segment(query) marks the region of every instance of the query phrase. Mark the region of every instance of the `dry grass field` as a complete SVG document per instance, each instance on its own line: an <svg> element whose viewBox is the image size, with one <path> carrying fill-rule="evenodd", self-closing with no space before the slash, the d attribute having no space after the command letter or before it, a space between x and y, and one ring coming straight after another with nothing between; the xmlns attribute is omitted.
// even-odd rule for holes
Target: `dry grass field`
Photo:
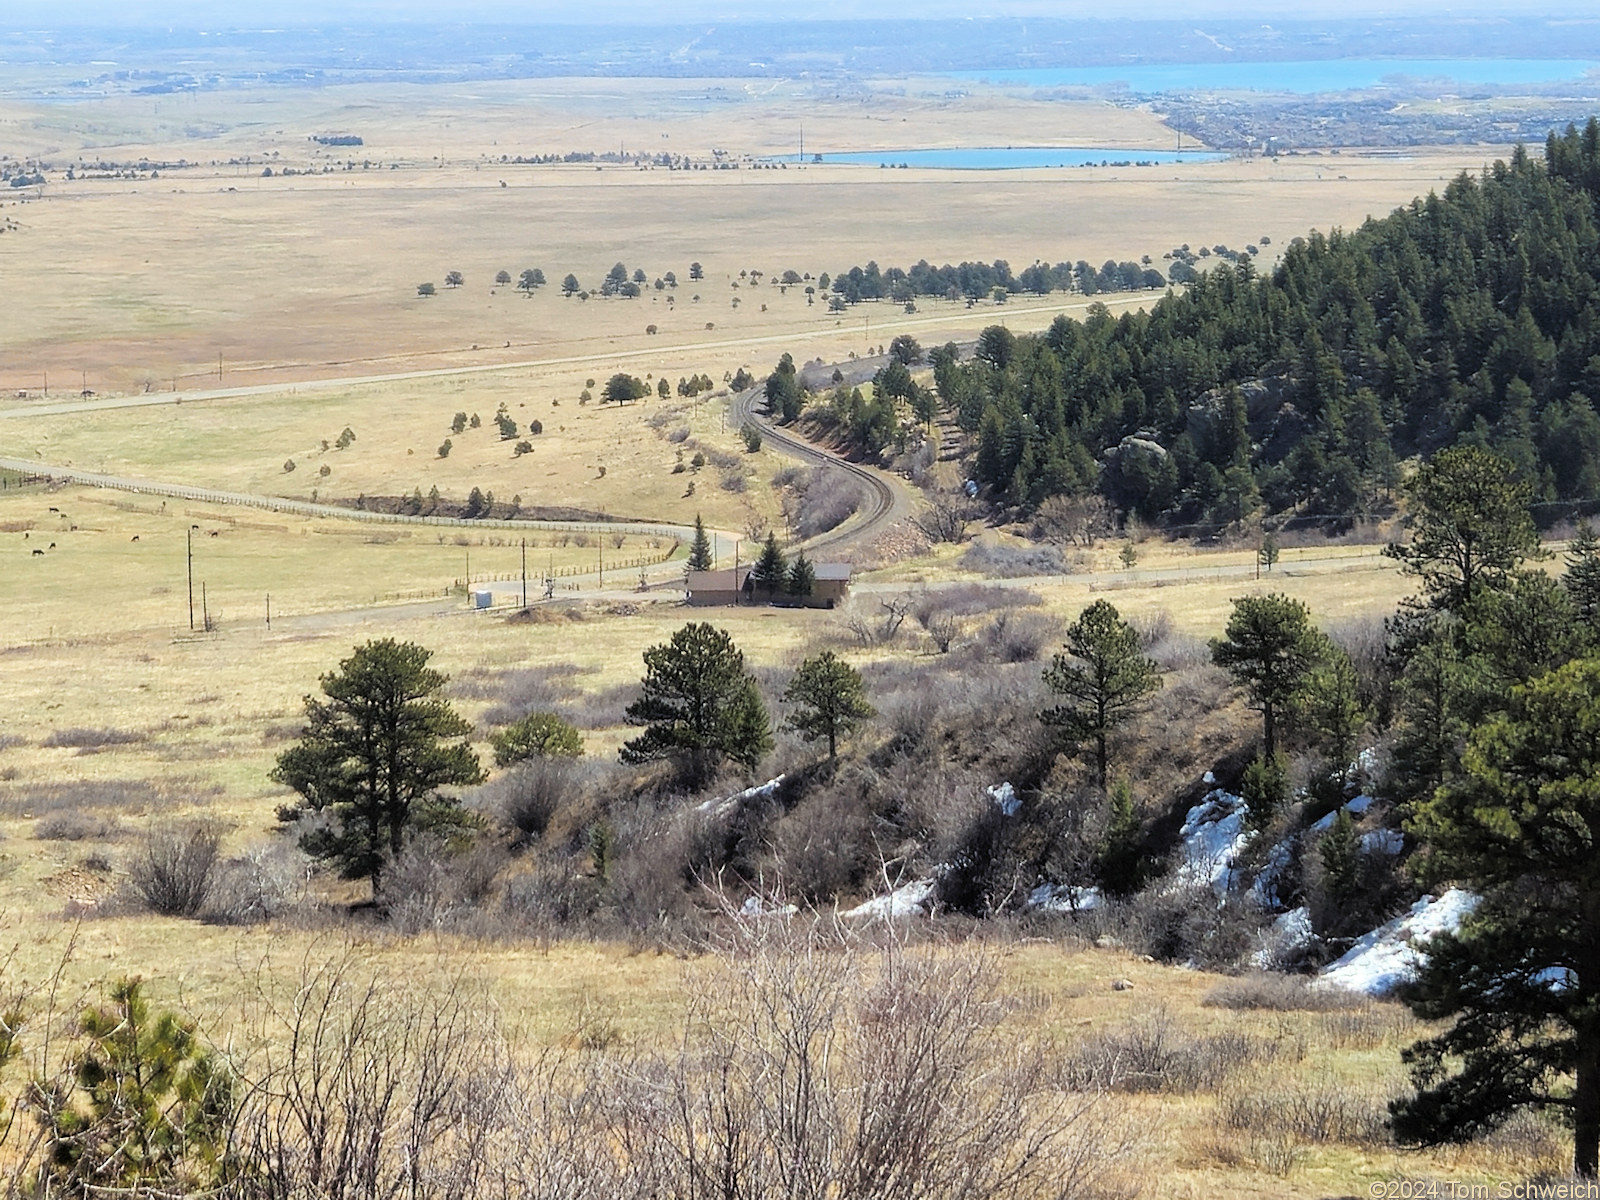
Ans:
<svg viewBox="0 0 1600 1200"><path fill-rule="evenodd" d="M0 265L16 288L0 382L6 391L92 387L104 393L214 383L220 354L224 384L366 372L349 368L517 360L640 349L652 323L660 345L805 333L818 354L832 359L879 341L877 313L830 318L797 288L730 287L744 270L819 274L874 260L884 264L1004 257L1011 261L1155 257L1179 242L1234 245L1359 223L1494 157L1496 150L1236 161L1175 167L955 173L793 165L786 169L676 172L623 165L508 165L500 156L643 150L710 160L715 149L733 158L787 153L805 125L808 149L847 150L970 144L1073 144L1166 148L1171 133L1147 114L1094 104L1031 101L977 92L957 99L908 94L815 95L803 87L769 84L561 80L462 88L338 88L302 93L142 98L0 110L0 142L60 163L183 159L198 165L134 179L83 178L6 202L2 213L20 225L0 239ZM615 261L680 280L673 305L652 289L636 301L562 300L555 287L569 270L589 289ZM491 283L496 271L539 266L551 283L531 299ZM361 148L316 147L308 138L334 130L360 134ZM751 355L726 347L709 365L733 366ZM445 271L461 270L465 286L444 289ZM416 297L420 281L441 285L431 301ZM706 280L690 284L689 262L703 262Z"/></svg>
<svg viewBox="0 0 1600 1200"><path fill-rule="evenodd" d="M81 178L0 202L0 262L10 301L0 354L0 455L229 490L333 499L480 488L519 502L737 529L779 522L772 450L748 454L723 419L724 396L602 409L598 389L614 370L655 378L767 370L780 353L840 361L910 331L927 346L1001 320L1031 330L1085 302L1065 296L984 306L919 301L915 315L881 304L835 316L774 276L928 259L1132 259L1182 243L1233 245L1358 223L1495 156L1495 150L963 174L813 166L682 173L617 164L511 165L503 156L618 150L751 158L789 152L803 123L808 151L1013 143L1167 148L1170 132L1140 111L919 87L825 94L802 84L561 80L465 87L374 87L0 107L0 150L63 162L186 160L194 166L114 179ZM230 854L272 841L283 791L267 778L321 676L366 638L407 637L433 648L460 710L481 727L506 669L566 663L594 715L584 730L589 754L614 758L643 653L691 618L677 605L611 602L522 622L470 611L450 592L466 574L515 574L521 549L509 531L384 527L84 488L0 492L0 689L0 903L25 972L38 978L72 940L74 981L137 973L225 1036L245 974L344 950L397 977L482 980L506 1024L538 1043L571 1044L600 1021L623 1048L668 1046L716 964L606 945L543 944L273 926L245 930L98 911L152 824L197 816L223 822ZM1236 1032L1262 1056L1220 1090L1117 1095L1148 1195L1330 1196L1402 1174L1490 1180L1546 1167L1548 1135L1452 1154L1404 1156L1369 1138L1315 1139L1230 1125L1241 1096L1320 1095L1337 1086L1369 1117L1402 1081L1396 1051L1416 1030L1396 1008L1374 1005L1343 1021L1323 1012L1241 1012L1202 1003L1220 980L1080 944L1069 928L1041 927L1040 938L990 947L1018 1030L1053 1039L1064 1059L1088 1036L1164 1020L1181 1040ZM1136 618L1166 612L1176 632L1204 638L1220 630L1230 598L1261 588L1303 597L1325 623L1383 613L1411 587L1367 546L1291 549L1260 583L1244 574L1253 547L1202 552L1146 540L1130 573L1108 543L1060 579L1031 584L1050 613L1067 618L1102 593ZM820 645L848 645L841 614L742 610L714 613L757 668L789 666ZM557 285L569 270L591 289L616 260L680 283L634 300L562 299ZM863 579L862 603L971 574L944 549ZM539 534L529 569L587 567L602 547ZM125 408L96 407L106 395L174 394L243 385L267 392ZM189 633L185 535L194 533L195 572L220 629ZM498 406L544 428L521 458L492 429ZM550 283L529 299L491 279L537 265ZM633 535L603 548L612 562L669 550ZM39 412L47 372L52 402L95 390L77 412ZM697 445L738 464L672 470ZM327 131L361 134L359 154L310 142ZM462 375L388 380L369 377L436 368L470 368ZM451 434L455 412L481 415L482 428ZM923 656L926 645L850 654ZM330 901L356 897L318 880Z"/></svg>

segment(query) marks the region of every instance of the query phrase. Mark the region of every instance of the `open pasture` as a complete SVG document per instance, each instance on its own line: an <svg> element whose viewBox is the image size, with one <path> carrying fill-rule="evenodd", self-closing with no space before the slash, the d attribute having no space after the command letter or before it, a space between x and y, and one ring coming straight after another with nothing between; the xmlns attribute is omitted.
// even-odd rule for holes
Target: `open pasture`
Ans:
<svg viewBox="0 0 1600 1200"><path fill-rule="evenodd" d="M982 91L947 96L914 86L819 94L804 84L549 80L475 87L370 87L237 95L138 97L34 107L0 104L0 151L38 154L57 164L186 160L192 166L133 177L58 179L7 200L4 214L19 224L0 240L0 266L16 288L0 381L6 391L144 391L216 386L223 385L669 347L694 342L727 342L702 370L775 359L783 335L805 334L804 357L841 358L887 339L888 305L832 317L799 286L774 287L783 270L816 276L874 260L884 266L969 259L1156 259L1174 245L1282 243L1307 229L1355 225L1494 157L1499 149L1242 160L1168 167L986 172L911 171L800 164L757 170L746 160L796 149L803 124L808 148L839 151L947 145L1076 144L1165 149L1172 135L1149 114L1102 105L1016 98ZM506 158L573 151L683 154L700 163L744 161L738 170L675 171L617 163L514 164ZM647 275L639 300L562 298L559 283L569 271L590 291L616 261ZM493 277L539 266L549 282L529 298ZM361 135L363 147L321 147L309 139L333 131ZM449 270L463 273L463 287L445 287ZM435 282L438 295L419 298L420 282ZM689 280L690 263L702 263L705 279ZM670 270L679 286L654 289Z"/></svg>

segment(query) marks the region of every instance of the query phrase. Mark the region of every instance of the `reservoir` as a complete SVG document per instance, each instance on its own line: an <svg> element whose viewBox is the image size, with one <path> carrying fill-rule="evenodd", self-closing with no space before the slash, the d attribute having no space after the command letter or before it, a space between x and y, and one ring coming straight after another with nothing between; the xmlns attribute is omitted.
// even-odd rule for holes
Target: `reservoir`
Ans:
<svg viewBox="0 0 1600 1200"><path fill-rule="evenodd" d="M1147 149L1019 146L1015 147L962 147L943 149L911 149L810 154L806 160L819 163L895 168L901 167L970 170L1107 166L1169 165L1181 162L1211 162L1227 158L1225 154L1209 151L1180 152Z"/></svg>
<svg viewBox="0 0 1600 1200"><path fill-rule="evenodd" d="M1147 64L1105 67L1053 68L954 72L945 77L1002 85L1041 88L1079 87L1124 89L1139 94L1229 90L1308 94L1378 88L1403 82L1461 86L1509 86L1578 82L1590 77L1600 89L1600 62L1585 60L1483 59L1335 59L1314 61L1183 64Z"/></svg>

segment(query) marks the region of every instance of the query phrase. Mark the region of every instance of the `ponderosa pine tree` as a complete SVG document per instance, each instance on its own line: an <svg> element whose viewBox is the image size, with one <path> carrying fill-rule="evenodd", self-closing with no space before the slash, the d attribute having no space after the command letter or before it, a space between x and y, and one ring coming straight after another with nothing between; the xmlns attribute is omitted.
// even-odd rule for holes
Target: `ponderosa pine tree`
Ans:
<svg viewBox="0 0 1600 1200"><path fill-rule="evenodd" d="M771 596L784 590L787 577L787 564L774 532L769 532L760 556L750 571L748 581L753 591Z"/></svg>
<svg viewBox="0 0 1600 1200"><path fill-rule="evenodd" d="M1457 446L1438 452L1406 486L1413 506L1410 515L1412 535L1408 544L1389 544L1384 553L1400 561L1405 571L1420 577L1425 597L1433 607L1460 613L1482 590L1504 588L1521 562L1539 554L1539 538L1530 514L1531 488L1517 480L1513 463L1475 446Z"/></svg>
<svg viewBox="0 0 1600 1200"><path fill-rule="evenodd" d="M875 716L876 712L867 700L863 681L858 671L828 650L818 656L805 660L796 671L784 693L782 700L797 707L785 722L808 742L826 738L830 760L836 757L838 740Z"/></svg>
<svg viewBox="0 0 1600 1200"><path fill-rule="evenodd" d="M1433 939L1417 980L1404 995L1419 1017L1454 1024L1405 1051L1417 1093L1391 1104L1395 1133L1404 1143L1425 1144L1465 1140L1497 1127L1520 1108L1552 1107L1569 1113L1574 1129L1574 1170L1592 1179L1600 1166L1600 869L1600 659L1580 659L1512 691L1508 707L1471 733L1460 775L1421 806L1410 827L1422 842L1422 876L1431 883L1453 882L1479 895L1477 907L1456 933Z"/></svg>
<svg viewBox="0 0 1600 1200"><path fill-rule="evenodd" d="M1108 601L1099 600L1085 608L1066 632L1065 653L1057 653L1043 674L1044 682L1063 702L1040 713L1042 722L1062 729L1066 737L1074 743L1093 742L1096 782L1102 792L1107 784L1110 732L1138 712L1148 696L1163 685L1156 663L1142 654L1137 633Z"/></svg>
<svg viewBox="0 0 1600 1200"><path fill-rule="evenodd" d="M414 832L460 828L468 819L458 802L440 789L481 783L482 774L477 757L466 742L473 729L439 694L449 677L426 666L432 652L416 644L387 638L364 643L320 681L326 699L305 698L307 724L299 742L279 756L271 777L300 794L301 802L278 809L279 820L293 823L308 813L327 813L332 822L303 836L300 844L313 857L334 862L346 878L370 878L376 893L382 869Z"/></svg>
<svg viewBox="0 0 1600 1200"><path fill-rule="evenodd" d="M1263 714L1263 758L1271 760L1278 751L1278 718L1297 698L1309 672L1318 664L1324 654L1325 638L1311 623L1309 610L1304 603L1279 594L1248 596L1236 600L1222 639L1210 640L1213 662L1229 672L1246 691L1251 705Z"/></svg>
<svg viewBox="0 0 1600 1200"><path fill-rule="evenodd" d="M621 762L635 764L670 759L680 761L691 783L704 784L726 758L753 770L773 744L766 709L753 678L746 672L743 656L726 632L703 622L689 624L673 634L668 643L651 647L644 652L645 669L641 696L625 708L627 722L646 727L641 735L622 745Z"/></svg>

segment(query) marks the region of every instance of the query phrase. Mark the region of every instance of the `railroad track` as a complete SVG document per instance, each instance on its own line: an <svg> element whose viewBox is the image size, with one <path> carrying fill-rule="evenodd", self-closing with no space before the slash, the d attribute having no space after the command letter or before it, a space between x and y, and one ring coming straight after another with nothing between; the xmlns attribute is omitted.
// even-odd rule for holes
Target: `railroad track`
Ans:
<svg viewBox="0 0 1600 1200"><path fill-rule="evenodd" d="M809 552L857 544L875 536L890 524L911 512L910 499L880 472L850 462L776 426L757 411L757 405L764 400L763 385L757 385L736 394L730 404L730 419L739 427L748 422L760 430L764 441L769 441L787 455L855 479L865 486L868 502L864 518L818 536L801 545Z"/></svg>

